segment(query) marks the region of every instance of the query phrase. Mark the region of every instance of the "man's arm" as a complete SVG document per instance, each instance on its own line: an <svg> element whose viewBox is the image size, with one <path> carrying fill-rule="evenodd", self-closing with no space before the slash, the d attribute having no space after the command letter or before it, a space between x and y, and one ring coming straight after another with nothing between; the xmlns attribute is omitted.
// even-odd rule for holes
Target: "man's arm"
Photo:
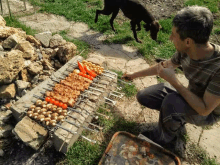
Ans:
<svg viewBox="0 0 220 165"><path fill-rule="evenodd" d="M159 75L170 83L183 97L187 102L198 114L202 116L206 116L208 115L219 105L220 101L220 96L215 95L207 91L205 91L203 98L200 98L196 95L190 91L180 83L180 81L176 78L175 73L172 67L170 68L164 68L160 63L158 66L158 71Z"/></svg>
<svg viewBox="0 0 220 165"><path fill-rule="evenodd" d="M132 73L128 73L124 76L130 79L134 79L135 78L149 76L156 75L158 74L157 67L158 69L158 64L154 64L156 65L150 66L149 68L136 72ZM165 68L170 67L172 66L174 69L178 67L180 65L176 65L172 63L170 59L168 60L163 62L163 65Z"/></svg>

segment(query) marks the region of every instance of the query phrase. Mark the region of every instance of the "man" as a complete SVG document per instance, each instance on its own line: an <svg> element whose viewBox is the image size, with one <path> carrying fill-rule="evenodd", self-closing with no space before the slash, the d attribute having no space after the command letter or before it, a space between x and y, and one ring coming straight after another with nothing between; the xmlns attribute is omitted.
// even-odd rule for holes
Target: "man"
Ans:
<svg viewBox="0 0 220 165"><path fill-rule="evenodd" d="M186 122L200 126L205 125L212 125L219 119L220 113L220 46L213 44L209 42L209 37L213 27L213 17L211 12L207 8L198 6L190 6L192 7L187 7L178 12L173 21L172 33L170 39L175 46L177 51L172 58L164 62L161 62L144 70L132 73L125 74L123 78L132 79L145 76L158 75L173 86L169 86L163 83L151 86L138 92L137 97L139 103L149 108L160 111L159 125L158 128L152 131L144 132L142 134L148 137L155 142L163 146L175 140L179 132L184 126ZM189 86L186 89L176 77L174 69L181 65L184 73L189 82Z"/></svg>

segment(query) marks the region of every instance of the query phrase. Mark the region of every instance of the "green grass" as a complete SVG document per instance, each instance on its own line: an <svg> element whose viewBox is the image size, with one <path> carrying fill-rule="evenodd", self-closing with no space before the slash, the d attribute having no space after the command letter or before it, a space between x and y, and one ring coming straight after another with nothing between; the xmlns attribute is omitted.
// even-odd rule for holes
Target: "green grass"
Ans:
<svg viewBox="0 0 220 165"><path fill-rule="evenodd" d="M109 36L104 43L109 44L107 43L128 44L126 45L137 47L139 51L146 59L151 60L154 55L163 58L168 58L172 56L175 51L174 47L171 42L168 41L171 30L171 19L164 20L160 20L160 22L163 27L163 29L159 32L158 37L158 43L150 38L149 32L146 32L142 25L142 30L137 33L138 37L143 43L141 44L137 43L134 38L131 29L129 21L126 21L119 25L116 20L114 22L114 26L116 30L116 34L112 30L109 21L111 16L100 15L97 23L94 22L95 16L95 11L98 9L103 9L103 0L61 0L45 0L43 3L38 0L31 0L32 3L41 7L41 12L47 12L59 15L65 16L68 20L73 21L80 22L84 22L88 24L89 28L100 32L105 34L105 35Z"/></svg>
<svg viewBox="0 0 220 165"><path fill-rule="evenodd" d="M15 17L4 17L4 18L6 22L6 26L17 28L21 28L22 30L26 32L26 34L30 35L34 35L33 36L37 33L37 31L32 29L29 27L28 27L25 25L19 22L17 18Z"/></svg>
<svg viewBox="0 0 220 165"><path fill-rule="evenodd" d="M185 6L190 6L195 5L204 6L209 8L211 12L216 13L219 11L219 4L220 0L188 0L185 2Z"/></svg>
<svg viewBox="0 0 220 165"><path fill-rule="evenodd" d="M131 84L129 85L130 84L126 84L120 81L117 82L119 87L122 87L121 91L119 91L124 93L127 98L128 96L128 98L136 95L137 93L137 89L133 83L132 81L124 81ZM118 74L118 79L122 80L121 78L123 74L123 72L115 70L111 70L114 72Z"/></svg>
<svg viewBox="0 0 220 165"><path fill-rule="evenodd" d="M110 116L110 119L106 119L102 117L100 117L97 124L103 127L104 127L103 132L104 137L105 137L104 141L100 144L91 144L91 143L81 139L74 143L74 144L68 152L67 155L67 161L69 165L97 165L101 158L113 135L117 132L120 131L126 131L135 134L137 134L136 124L135 122L127 121L122 118L118 115L115 114L111 112L107 112L107 111L101 108L99 108L98 112ZM107 106L107 108L111 108L109 107Z"/></svg>

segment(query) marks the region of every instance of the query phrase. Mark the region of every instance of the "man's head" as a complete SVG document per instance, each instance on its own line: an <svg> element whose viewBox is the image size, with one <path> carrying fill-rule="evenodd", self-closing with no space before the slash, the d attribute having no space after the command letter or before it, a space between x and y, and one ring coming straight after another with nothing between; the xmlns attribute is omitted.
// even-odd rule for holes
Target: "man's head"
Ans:
<svg viewBox="0 0 220 165"><path fill-rule="evenodd" d="M209 9L205 8L206 7L194 6L190 6L192 7L187 7L179 11L173 20L173 26L175 27L176 31L179 35L181 40L184 40L188 38L192 39L196 44L204 44L208 42L210 34L212 30L213 26L213 16Z"/></svg>
<svg viewBox="0 0 220 165"><path fill-rule="evenodd" d="M157 40L157 34L159 31L161 27L158 22L159 21L154 21L150 24L145 24L144 27L146 31L149 31L150 29L150 35L153 40Z"/></svg>

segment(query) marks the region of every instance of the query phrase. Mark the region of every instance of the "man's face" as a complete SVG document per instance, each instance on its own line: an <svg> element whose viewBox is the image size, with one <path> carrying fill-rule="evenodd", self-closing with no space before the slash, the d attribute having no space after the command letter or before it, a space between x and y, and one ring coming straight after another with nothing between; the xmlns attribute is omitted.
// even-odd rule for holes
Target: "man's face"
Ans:
<svg viewBox="0 0 220 165"><path fill-rule="evenodd" d="M185 42L184 41L180 39L180 35L176 32L177 28L173 26L171 36L170 34L170 39L173 43L174 44L177 51L180 52L185 52L186 47L185 46Z"/></svg>

